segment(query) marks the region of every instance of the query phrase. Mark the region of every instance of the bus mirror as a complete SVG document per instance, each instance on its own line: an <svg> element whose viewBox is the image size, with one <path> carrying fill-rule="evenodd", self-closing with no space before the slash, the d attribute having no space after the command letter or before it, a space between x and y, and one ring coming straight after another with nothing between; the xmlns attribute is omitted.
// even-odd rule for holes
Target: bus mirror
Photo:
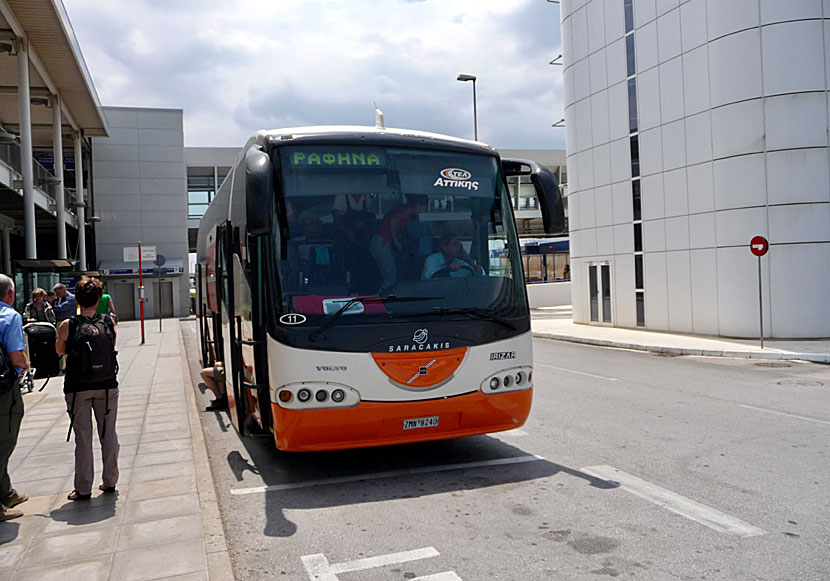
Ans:
<svg viewBox="0 0 830 581"><path fill-rule="evenodd" d="M544 231L548 234L559 234L564 232L565 226L564 205L560 189L555 177L549 169L532 160L514 159L504 158L502 164L506 176L529 176L534 187L542 216Z"/></svg>
<svg viewBox="0 0 830 581"><path fill-rule="evenodd" d="M246 154L246 205L247 231L249 235L255 236L269 234L271 230L271 195L272 189L271 185L272 173L270 159L266 153L258 149L250 148Z"/></svg>

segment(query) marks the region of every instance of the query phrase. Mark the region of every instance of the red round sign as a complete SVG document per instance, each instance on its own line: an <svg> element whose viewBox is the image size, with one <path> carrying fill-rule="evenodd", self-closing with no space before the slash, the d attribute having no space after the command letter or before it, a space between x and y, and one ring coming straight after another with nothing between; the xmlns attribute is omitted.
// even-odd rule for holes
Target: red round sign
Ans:
<svg viewBox="0 0 830 581"><path fill-rule="evenodd" d="M769 248L769 244L767 240L762 236L754 236L750 242L750 249L752 253L756 256L760 257L766 254Z"/></svg>

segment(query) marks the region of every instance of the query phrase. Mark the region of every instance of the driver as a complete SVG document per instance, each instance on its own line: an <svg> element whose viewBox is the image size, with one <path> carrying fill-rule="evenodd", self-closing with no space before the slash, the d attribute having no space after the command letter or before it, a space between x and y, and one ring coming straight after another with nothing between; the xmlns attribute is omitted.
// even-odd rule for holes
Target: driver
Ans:
<svg viewBox="0 0 830 581"><path fill-rule="evenodd" d="M485 274L483 268L467 253L457 236L450 234L445 234L440 240L441 251L432 254L426 258L422 275L422 279L449 277L466 277Z"/></svg>

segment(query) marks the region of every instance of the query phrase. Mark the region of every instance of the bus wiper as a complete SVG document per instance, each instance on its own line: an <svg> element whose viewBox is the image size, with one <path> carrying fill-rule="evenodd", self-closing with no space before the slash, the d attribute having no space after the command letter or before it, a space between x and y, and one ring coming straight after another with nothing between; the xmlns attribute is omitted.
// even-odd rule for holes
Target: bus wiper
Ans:
<svg viewBox="0 0 830 581"><path fill-rule="evenodd" d="M320 327L309 336L310 342L315 342L322 333L333 325L336 320L348 311L350 307L358 302L381 302L385 304L388 302L408 302L426 300L438 300L446 298L442 296L428 296L424 297L387 295L388 296L372 296L354 297L345 302L325 324Z"/></svg>
<svg viewBox="0 0 830 581"><path fill-rule="evenodd" d="M433 307L430 312L415 313L409 314L402 314L401 317L419 317L435 315L453 315L457 314L464 315L472 319L492 321L513 330L519 329L518 327L505 318L492 311L481 309L451 308L446 307Z"/></svg>

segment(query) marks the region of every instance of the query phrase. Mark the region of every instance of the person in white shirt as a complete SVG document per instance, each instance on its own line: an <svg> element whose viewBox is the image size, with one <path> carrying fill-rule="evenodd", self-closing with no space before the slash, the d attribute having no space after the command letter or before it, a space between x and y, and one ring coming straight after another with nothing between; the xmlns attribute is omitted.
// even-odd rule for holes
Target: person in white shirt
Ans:
<svg viewBox="0 0 830 581"><path fill-rule="evenodd" d="M484 274L484 270L475 260L470 257L457 237L452 234L445 234L440 241L441 251L430 255L426 258L422 275L422 279L449 277L466 277Z"/></svg>

